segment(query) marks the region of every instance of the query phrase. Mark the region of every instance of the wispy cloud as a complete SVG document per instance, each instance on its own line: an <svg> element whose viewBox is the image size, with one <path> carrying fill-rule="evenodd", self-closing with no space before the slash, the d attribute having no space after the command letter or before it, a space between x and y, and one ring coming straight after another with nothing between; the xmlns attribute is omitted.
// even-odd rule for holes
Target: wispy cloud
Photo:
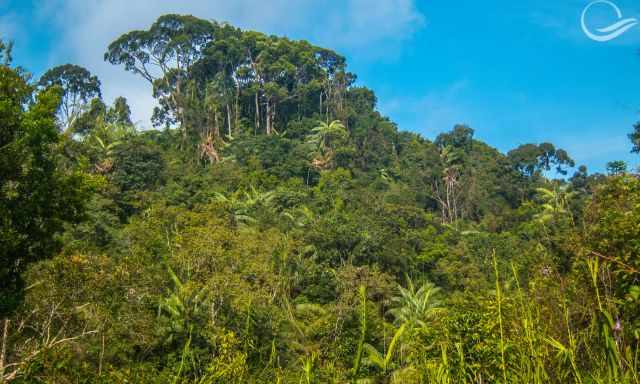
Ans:
<svg viewBox="0 0 640 384"><path fill-rule="evenodd" d="M394 121L398 121L404 129L408 129L431 137L438 133L451 129L457 123L471 123L472 114L467 104L464 94L470 87L469 80L461 79L421 96L409 96L400 98L396 97L386 102L382 102L380 106L382 113L391 116Z"/></svg>

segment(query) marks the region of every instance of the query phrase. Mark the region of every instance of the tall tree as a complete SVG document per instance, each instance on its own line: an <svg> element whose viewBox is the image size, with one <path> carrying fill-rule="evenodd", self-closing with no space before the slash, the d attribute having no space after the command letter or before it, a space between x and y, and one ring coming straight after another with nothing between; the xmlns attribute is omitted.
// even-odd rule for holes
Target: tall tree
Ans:
<svg viewBox="0 0 640 384"><path fill-rule="evenodd" d="M314 158L312 161L312 166L322 169L330 166L333 160L335 152L334 148L339 142L348 138L348 132L339 120L336 120L328 124L322 121L320 121L318 126L312 129L312 133L306 137L306 142L313 147Z"/></svg>
<svg viewBox="0 0 640 384"><path fill-rule="evenodd" d="M0 40L0 56L3 60L1 61L3 65L9 65L12 61L12 57L11 53L12 53L13 44L12 42L6 43L4 41Z"/></svg>
<svg viewBox="0 0 640 384"><path fill-rule="evenodd" d="M566 167L574 167L575 163L565 150L557 148L552 143L543 143L538 145L534 144L524 144L515 149L509 151L508 156L514 167L516 169L527 177L531 177L542 174L542 172L549 171L553 168L560 174L567 175Z"/></svg>
<svg viewBox="0 0 640 384"><path fill-rule="evenodd" d="M186 79L192 67L202 56L205 48L214 38L214 23L191 16L184 16L172 14L162 16L147 30L132 31L121 36L110 44L104 56L104 60L116 65L124 65L125 70L135 73L141 76L153 86L154 97L158 99L160 105L154 112L154 124L159 125L164 124L168 125L177 124L183 129Z"/></svg>
<svg viewBox="0 0 640 384"><path fill-rule="evenodd" d="M461 200L464 189L462 182L463 171L467 168L465 163L468 153L472 150L474 130L466 125L456 125L453 130L447 133L440 134L436 139L434 143L440 150L441 163L443 167L441 177L434 180L432 188L434 197L440 206L443 224L451 224L463 216Z"/></svg>
<svg viewBox="0 0 640 384"><path fill-rule="evenodd" d="M129 126L133 125L131 118L131 110L125 97L120 96L115 99L112 107L108 110L107 115L107 121L111 123Z"/></svg>
<svg viewBox="0 0 640 384"><path fill-rule="evenodd" d="M471 148L473 141L474 130L466 125L461 124L454 126L453 130L447 133L443 133L439 135L434 142L438 147L443 148L448 146L462 150L467 151Z"/></svg>
<svg viewBox="0 0 640 384"><path fill-rule="evenodd" d="M628 135L633 145L632 149L632 153L640 153L640 122L639 122L634 125L634 131Z"/></svg>
<svg viewBox="0 0 640 384"><path fill-rule="evenodd" d="M217 135L225 129L228 136L240 128L242 117L253 120L255 133L261 131L270 135L285 127L292 116L297 116L310 105L329 122L330 117L335 117L342 112L347 87L353 83L354 76L345 72L345 58L332 51L314 46L305 41L296 41L251 31L242 31L229 25L198 19L192 16L168 15L160 17L148 30L129 32L110 44L104 59L138 74L152 84L154 95L160 104L154 113L154 124L179 125L184 133L200 134L204 142L210 141L210 133Z"/></svg>
<svg viewBox="0 0 640 384"><path fill-rule="evenodd" d="M627 165L625 161L618 160L616 161L612 161L607 163L606 167L607 169L607 173L611 176L618 176L626 173L627 171Z"/></svg>
<svg viewBox="0 0 640 384"><path fill-rule="evenodd" d="M67 129L72 126L77 117L87 108L92 99L101 97L100 82L98 78L90 73L86 68L71 64L66 64L49 69L39 80L38 85L43 89L55 86L60 87L63 91L62 100L60 104L60 118L63 129Z"/></svg>
<svg viewBox="0 0 640 384"><path fill-rule="evenodd" d="M27 82L27 75L6 65L0 65L0 314L8 314L21 300L22 286L21 274L29 263L51 256L60 248L58 237L65 222L76 221L82 218L84 206L89 190L82 174L69 174L56 167L56 145L60 138L56 124L56 115L64 90L58 86L50 87L34 95L34 90Z"/></svg>

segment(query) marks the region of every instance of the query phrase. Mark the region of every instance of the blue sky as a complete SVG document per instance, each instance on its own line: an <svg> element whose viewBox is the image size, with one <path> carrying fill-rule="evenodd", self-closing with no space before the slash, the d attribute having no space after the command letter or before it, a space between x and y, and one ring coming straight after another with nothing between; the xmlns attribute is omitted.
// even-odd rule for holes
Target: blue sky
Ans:
<svg viewBox="0 0 640 384"><path fill-rule="evenodd" d="M475 128L477 137L505 152L522 143L549 141L568 150L578 163L587 165L591 171L603 171L608 160L624 160L634 167L640 162L640 156L629 153L631 146L627 137L640 112L640 24L613 41L602 43L589 40L580 28L580 15L590 0L504 1L491 0L433 1L401 0L272 0L268 2L253 0L101 0L0 0L0 36L15 40L15 61L37 75L51 66L71 62L83 65L102 78L106 99L122 94L127 97L141 126L147 126L153 103L148 86L141 80L102 61L102 53L111 40L132 29L146 28L158 16L165 13L183 13L230 22L241 27L303 39L337 50L347 56L350 70L358 74L358 82L375 90L381 111L397 123L401 129L414 131L431 138L461 122ZM617 21L615 12L601 3L592 8L588 19L595 29ZM625 17L640 17L640 3L635 0L614 0Z"/></svg>

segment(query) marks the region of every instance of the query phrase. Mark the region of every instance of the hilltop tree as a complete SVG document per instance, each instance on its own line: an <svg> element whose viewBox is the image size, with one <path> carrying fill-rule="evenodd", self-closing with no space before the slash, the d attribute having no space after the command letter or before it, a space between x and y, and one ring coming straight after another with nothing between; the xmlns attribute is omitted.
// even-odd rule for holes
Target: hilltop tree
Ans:
<svg viewBox="0 0 640 384"><path fill-rule="evenodd" d="M528 177L532 177L546 171L550 171L554 166L556 172L563 175L567 175L566 167L574 167L575 163L565 150L557 148L552 143L543 143L538 145L532 144L524 144L515 149L510 151L507 156L517 170Z"/></svg>
<svg viewBox="0 0 640 384"><path fill-rule="evenodd" d="M618 176L626 173L627 171L627 165L625 161L617 160L619 161L614 161L608 162L606 167L607 169L607 173L611 176Z"/></svg>
<svg viewBox="0 0 640 384"><path fill-rule="evenodd" d="M12 53L13 44L12 42L6 43L4 41L0 40L0 58L2 58L2 65L8 66L12 61L12 57L11 53Z"/></svg>
<svg viewBox="0 0 640 384"><path fill-rule="evenodd" d="M108 49L104 56L104 60L116 65L124 65L125 70L132 72L141 76L153 86L154 97L158 99L160 106L155 109L153 119L156 125L170 125L177 124L182 125L184 121L184 115L186 80L192 67L202 56L205 48L214 38L214 24L208 21L202 20L192 16L170 15L163 15L147 30L132 31L121 36L109 45Z"/></svg>
<svg viewBox="0 0 640 384"><path fill-rule="evenodd" d="M60 87L63 91L62 98L60 105L60 119L63 129L67 129L72 126L77 117L84 111L93 99L101 97L100 82L98 78L90 73L86 68L71 64L66 64L49 69L39 80L38 85L44 89L54 86Z"/></svg>
<svg viewBox="0 0 640 384"><path fill-rule="evenodd" d="M456 125L453 130L447 133L440 134L436 139L434 143L440 150L440 160L442 168L441 175L434 180L432 184L433 197L438 203L440 207L443 223L450 224L463 216L461 201L464 189L462 183L462 177L468 155L472 148L474 130L465 125Z"/></svg>
<svg viewBox="0 0 640 384"><path fill-rule="evenodd" d="M121 125L132 126L133 124L131 117L131 110L125 97L120 96L115 99L112 107L108 110L107 115L107 121L111 123Z"/></svg>
<svg viewBox="0 0 640 384"><path fill-rule="evenodd" d="M451 132L439 134L434 143L441 148L450 147L467 151L472 147L473 141L474 130L466 125L456 125Z"/></svg>
<svg viewBox="0 0 640 384"><path fill-rule="evenodd" d="M117 97L114 101L113 105L107 106L101 99L95 98L74 121L69 129L76 135L85 138L93 133L97 129L106 124L120 126L121 128L130 130L134 125L131 119L131 111L125 97Z"/></svg>
<svg viewBox="0 0 640 384"><path fill-rule="evenodd" d="M628 135L628 136L631 141L633 145L631 152L634 153L640 153L640 122L639 122L634 125L634 131Z"/></svg>
<svg viewBox="0 0 640 384"><path fill-rule="evenodd" d="M160 17L148 30L127 33L110 44L104 59L115 65L124 65L126 70L139 74L153 85L153 92L160 105L154 112L154 124L159 125L178 125L184 136L200 136L201 145L225 146L221 134L225 126L226 136L230 137L243 128L243 124L253 120L253 132L269 135L284 131L291 119L312 112L322 115L325 121L342 113L346 91L355 77L345 72L345 58L332 51L314 46L305 41L296 41L251 31L242 31L229 25L199 19L192 16L168 15Z"/></svg>

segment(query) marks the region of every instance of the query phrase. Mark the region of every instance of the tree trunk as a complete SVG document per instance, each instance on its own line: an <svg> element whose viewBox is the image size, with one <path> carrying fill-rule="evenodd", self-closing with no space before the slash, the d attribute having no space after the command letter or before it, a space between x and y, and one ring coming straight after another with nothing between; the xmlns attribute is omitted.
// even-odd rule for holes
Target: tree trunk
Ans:
<svg viewBox="0 0 640 384"><path fill-rule="evenodd" d="M0 351L0 383L3 383L4 381L5 365L6 347L8 335L8 329L10 320L5 318L3 323L3 330L2 343Z"/></svg>
<svg viewBox="0 0 640 384"><path fill-rule="evenodd" d="M256 134L260 129L260 116L259 97L259 91L256 91L255 98L255 121L254 134Z"/></svg>
<svg viewBox="0 0 640 384"><path fill-rule="evenodd" d="M274 131L277 135L278 133L278 132L275 126L276 124L277 105L274 101L272 104L271 113L271 128L272 134Z"/></svg>
<svg viewBox="0 0 640 384"><path fill-rule="evenodd" d="M330 105L332 101L332 82L330 81L329 80L328 85L327 98L325 103L326 113L326 123L329 124L329 111Z"/></svg>
<svg viewBox="0 0 640 384"><path fill-rule="evenodd" d="M180 100L182 94L181 85L181 81L178 79L176 83L176 91L171 93L171 97L176 109L176 116L182 131L183 139L186 144L187 134L186 127L184 123L184 111L181 105Z"/></svg>
<svg viewBox="0 0 640 384"><path fill-rule="evenodd" d="M271 116L271 102L270 97L268 100L267 98L266 109L266 133L267 135L271 135L271 127L272 129L271 123L272 125Z"/></svg>
<svg viewBox="0 0 640 384"><path fill-rule="evenodd" d="M217 138L220 136L220 131L218 117L217 108L218 107L214 108L214 137Z"/></svg>
<svg viewBox="0 0 640 384"><path fill-rule="evenodd" d="M232 137L232 133L231 116L230 107L227 103L226 107L228 126L228 135L230 139Z"/></svg>
<svg viewBox="0 0 640 384"><path fill-rule="evenodd" d="M236 85L235 105L235 118L234 125L236 129L237 131L240 125L239 121L240 119L239 101L240 93L240 86L238 82L236 82L237 86Z"/></svg>

